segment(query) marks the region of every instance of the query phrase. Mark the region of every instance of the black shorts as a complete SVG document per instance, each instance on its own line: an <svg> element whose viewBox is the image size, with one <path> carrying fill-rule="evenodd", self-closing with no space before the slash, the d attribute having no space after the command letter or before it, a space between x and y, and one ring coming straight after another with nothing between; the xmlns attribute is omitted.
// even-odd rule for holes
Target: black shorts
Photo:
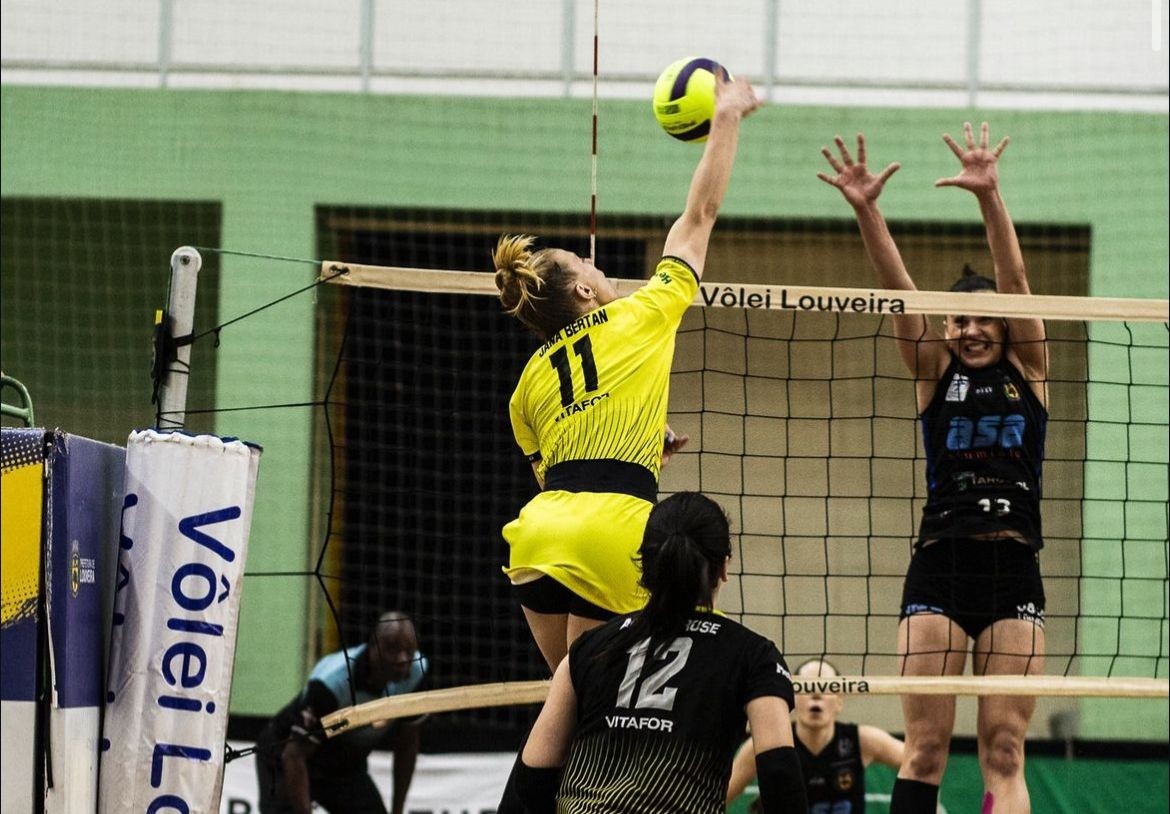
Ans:
<svg viewBox="0 0 1170 814"><path fill-rule="evenodd" d="M568 614L600 621L607 621L615 617L616 613L591 603L574 593L551 577L543 576L534 581L512 586L519 603L524 607L537 613L556 614Z"/></svg>
<svg viewBox="0 0 1170 814"><path fill-rule="evenodd" d="M903 590L900 619L922 613L941 614L953 620L973 639L993 623L1002 619L1028 620L1043 628L1045 599L1036 551L1015 539L956 538L939 540L918 548L912 557Z"/></svg>

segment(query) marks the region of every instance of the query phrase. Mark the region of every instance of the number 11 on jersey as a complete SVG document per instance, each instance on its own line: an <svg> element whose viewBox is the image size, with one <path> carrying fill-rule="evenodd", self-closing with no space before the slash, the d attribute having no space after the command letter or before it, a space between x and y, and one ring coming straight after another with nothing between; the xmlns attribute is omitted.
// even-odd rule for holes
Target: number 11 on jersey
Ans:
<svg viewBox="0 0 1170 814"><path fill-rule="evenodd" d="M567 407L574 403L575 397L571 366L567 347L562 346L549 356L550 363L558 375L562 407ZM580 359L585 383L585 392L593 392L599 389L597 370L593 355L590 337L585 335L572 344L573 350Z"/></svg>

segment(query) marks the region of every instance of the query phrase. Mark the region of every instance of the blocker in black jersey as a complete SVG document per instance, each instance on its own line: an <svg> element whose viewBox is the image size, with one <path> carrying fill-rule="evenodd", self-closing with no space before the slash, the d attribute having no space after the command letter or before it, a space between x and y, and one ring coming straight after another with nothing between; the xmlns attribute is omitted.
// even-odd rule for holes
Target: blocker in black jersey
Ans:
<svg viewBox="0 0 1170 814"><path fill-rule="evenodd" d="M805 780L810 814L860 814L865 811L865 769L862 757L858 724L838 722L834 723L834 736L819 753L813 755L796 734L796 727L794 723L794 742Z"/></svg>
<svg viewBox="0 0 1170 814"><path fill-rule="evenodd" d="M953 357L921 419L926 458L928 495L919 531L919 544L938 539L976 536L1005 531L1014 532L1037 550L1043 546L1040 510L1041 476L1048 413L1022 375L1006 357L987 367L969 368Z"/></svg>
<svg viewBox="0 0 1170 814"><path fill-rule="evenodd" d="M620 617L579 637L569 654L569 670L577 701L577 731L561 781L557 811L569 814L596 814L614 812L722 812L732 758L746 726L745 707L753 698L779 696L792 708L795 700L788 666L772 642L718 613L697 610L679 635L651 655L647 639L616 655L605 647L633 617Z"/></svg>
<svg viewBox="0 0 1170 814"><path fill-rule="evenodd" d="M977 131L966 121L961 144L948 133L942 139L959 164L958 174L937 180L936 186L965 190L975 197L983 221L994 279L980 275L968 264L950 290L963 293L949 309L941 330L922 314L893 315L895 346L914 381L925 446L928 495L905 588L896 646L903 676L938 675L965 666L967 643L953 636L956 621L974 641L974 673L1009 674L1043 672L1045 639L1038 627L1038 549L1043 545L1039 506L1047 413L1049 360L1045 325L1039 316L988 316L982 304L1003 293L1026 299L1031 289L1020 243L1000 188L1000 157L1010 141L1005 137L992 144L988 122ZM907 735L904 759L892 793L891 814L934 814L954 724L955 697L906 695L902 699ZM868 169L865 138L859 133L856 161L838 136L839 161L828 149L822 150L836 175L819 174L822 180L837 188L853 208L868 256L884 289L918 290L877 204L883 189L899 165L893 162L877 175ZM1023 753L1035 700L1020 696L980 696L977 735L988 810L1027 810ZM968 567L973 565L989 577L972 581Z"/></svg>

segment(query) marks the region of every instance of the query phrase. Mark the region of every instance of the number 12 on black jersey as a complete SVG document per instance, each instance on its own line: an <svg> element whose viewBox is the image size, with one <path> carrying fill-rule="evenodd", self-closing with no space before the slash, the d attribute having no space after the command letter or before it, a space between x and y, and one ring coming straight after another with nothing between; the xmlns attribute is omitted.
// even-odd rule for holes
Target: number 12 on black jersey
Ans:
<svg viewBox="0 0 1170 814"><path fill-rule="evenodd" d="M694 641L687 637L677 637L669 644L659 649L656 656L660 658L675 654L675 658L645 678L642 682L634 709L654 708L669 711L673 709L677 688L665 686L667 682L685 668ZM620 684L615 706L619 708L629 708L634 699L634 690L647 658L650 639L646 637L627 651L630 655L625 673Z"/></svg>
<svg viewBox="0 0 1170 814"><path fill-rule="evenodd" d="M575 397L570 362L567 348L562 346L549 356L550 363L558 375L562 407L567 407L574 403ZM585 335L573 343L573 350L580 359L585 381L585 392L593 392L599 389L597 370L593 355L590 336Z"/></svg>

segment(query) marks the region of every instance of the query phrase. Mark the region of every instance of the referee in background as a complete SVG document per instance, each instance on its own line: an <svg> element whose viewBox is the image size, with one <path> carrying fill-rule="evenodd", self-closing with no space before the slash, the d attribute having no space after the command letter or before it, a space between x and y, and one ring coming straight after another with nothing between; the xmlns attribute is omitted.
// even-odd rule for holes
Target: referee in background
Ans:
<svg viewBox="0 0 1170 814"><path fill-rule="evenodd" d="M258 738L256 766L259 783L259 807L261 814L310 814L314 801L333 814L387 814L387 809L367 767L367 758L374 749L389 746L393 751L393 799L390 814L402 814L419 750L419 719L395 721L356 729L328 739L320 726L320 718L341 708L377 699L417 691L427 673L428 661L419 651L413 620L397 610L380 615L375 629L367 643L325 656L316 664L301 692L276 714Z"/></svg>

